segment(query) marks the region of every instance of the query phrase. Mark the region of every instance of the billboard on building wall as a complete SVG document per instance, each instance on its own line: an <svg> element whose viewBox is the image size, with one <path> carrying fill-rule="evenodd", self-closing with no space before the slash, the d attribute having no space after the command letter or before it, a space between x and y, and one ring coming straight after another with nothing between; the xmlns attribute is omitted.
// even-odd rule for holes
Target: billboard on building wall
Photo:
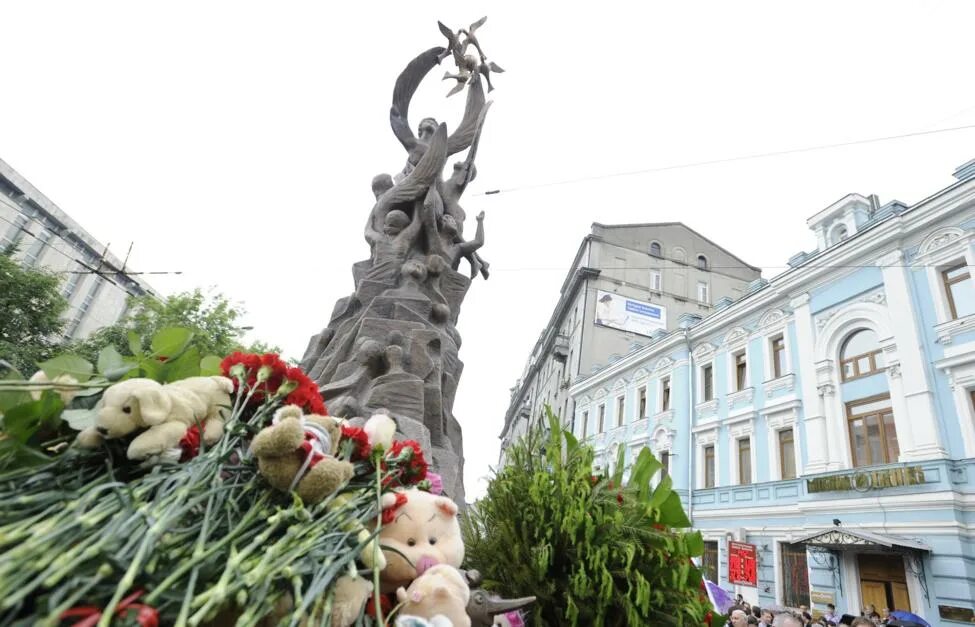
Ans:
<svg viewBox="0 0 975 627"><path fill-rule="evenodd" d="M730 583L757 587L757 555L756 546L752 544L736 542L728 542L728 578Z"/></svg>
<svg viewBox="0 0 975 627"><path fill-rule="evenodd" d="M618 294L597 290L595 324L642 335L649 336L655 331L666 328L666 307L628 298Z"/></svg>

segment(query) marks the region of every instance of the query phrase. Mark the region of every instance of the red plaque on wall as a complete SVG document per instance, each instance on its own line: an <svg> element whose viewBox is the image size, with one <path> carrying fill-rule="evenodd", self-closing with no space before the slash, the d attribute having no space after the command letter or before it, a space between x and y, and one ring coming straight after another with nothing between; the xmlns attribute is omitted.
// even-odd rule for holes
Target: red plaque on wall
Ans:
<svg viewBox="0 0 975 627"><path fill-rule="evenodd" d="M729 552L728 559L729 572L728 577L730 583L757 587L757 554L755 545L737 542L729 542L728 547Z"/></svg>

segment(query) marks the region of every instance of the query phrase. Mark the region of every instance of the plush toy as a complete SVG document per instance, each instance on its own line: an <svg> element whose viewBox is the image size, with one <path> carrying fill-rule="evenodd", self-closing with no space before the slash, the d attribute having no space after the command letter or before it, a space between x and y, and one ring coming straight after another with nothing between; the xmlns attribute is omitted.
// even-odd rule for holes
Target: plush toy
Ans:
<svg viewBox="0 0 975 627"><path fill-rule="evenodd" d="M401 586L397 591L397 599L402 605L401 611L405 614L429 619L435 616L443 616L449 619L455 627L471 627L471 621L466 611L470 595L469 587L463 576L454 567L444 564L438 564L427 569L405 589Z"/></svg>
<svg viewBox="0 0 975 627"><path fill-rule="evenodd" d="M276 411L271 425L265 428L254 437L249 450L257 457L259 471L274 488L286 491L295 491L306 504L319 503L353 476L353 464L335 458L341 435L341 422L336 418L318 415L304 415L298 406L288 405Z"/></svg>
<svg viewBox="0 0 975 627"><path fill-rule="evenodd" d="M384 551L387 564L381 575L383 592L394 592L397 588L407 586L432 566L444 564L457 568L461 566L464 556L464 549L458 517L458 506L446 496L437 496L415 488L383 494L383 526L379 535L381 545L393 550Z"/></svg>
<svg viewBox="0 0 975 627"><path fill-rule="evenodd" d="M188 429L199 424L203 431L203 441L210 445L216 443L223 434L224 413L230 406L230 395L233 391L233 383L229 378L218 376L206 377L192 377L164 385L150 379L138 378L125 380L106 389L98 405L95 425L79 433L77 440L81 447L95 448L105 439L121 438L141 429L146 430L132 440L127 451L128 459L141 460L178 448Z"/></svg>
<svg viewBox="0 0 975 627"><path fill-rule="evenodd" d="M401 587L407 587L427 570L440 564L459 568L464 558L464 548L457 515L458 509L455 503L448 498L412 488L384 494L382 498L383 511L382 518L383 525L379 535L380 546L391 549L382 551L386 563L380 574L381 591L383 595L385 611L390 611L395 604L387 595L395 594ZM346 576L340 593L337 585L333 607L344 616L358 616L363 607L362 599L366 596L366 581L360 577L353 579ZM353 621L344 623L333 620L333 627L348 627Z"/></svg>

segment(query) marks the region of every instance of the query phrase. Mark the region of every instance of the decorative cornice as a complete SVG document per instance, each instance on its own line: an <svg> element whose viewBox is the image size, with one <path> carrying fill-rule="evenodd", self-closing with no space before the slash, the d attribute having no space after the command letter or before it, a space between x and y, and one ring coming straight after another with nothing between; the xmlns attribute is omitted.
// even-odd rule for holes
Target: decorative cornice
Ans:
<svg viewBox="0 0 975 627"><path fill-rule="evenodd" d="M712 414L716 412L718 405L718 399L712 399L712 400L700 403L695 406L695 410L699 417L709 414Z"/></svg>
<svg viewBox="0 0 975 627"><path fill-rule="evenodd" d="M750 334L748 330L738 325L726 334L722 342L725 347L729 348L735 348L746 343Z"/></svg>
<svg viewBox="0 0 975 627"><path fill-rule="evenodd" d="M653 369L653 373L658 373L665 370L672 368L674 365L674 360L668 357L663 357L657 361Z"/></svg>
<svg viewBox="0 0 975 627"><path fill-rule="evenodd" d="M934 329L937 335L937 343L944 345L951 344L956 336L975 329L975 313L958 319L948 321L935 326Z"/></svg>
<svg viewBox="0 0 975 627"><path fill-rule="evenodd" d="M793 390L795 387L795 375L791 373L763 383L763 390L765 393L767 398L771 398L777 390Z"/></svg>
<svg viewBox="0 0 975 627"><path fill-rule="evenodd" d="M965 231L958 227L949 227L937 230L930 234L921 242L918 252L918 257L923 256L938 252L941 249L949 245L956 240L964 237Z"/></svg>
<svg viewBox="0 0 975 627"><path fill-rule="evenodd" d="M809 304L811 298L808 293L802 293L792 298L789 303L790 307L794 310Z"/></svg>
<svg viewBox="0 0 975 627"><path fill-rule="evenodd" d="M837 305L816 316L815 323L818 331L822 331L833 317L840 313L847 307L860 303L870 303L878 305L887 305L886 294L881 288L870 293L845 302Z"/></svg>
<svg viewBox="0 0 975 627"><path fill-rule="evenodd" d="M788 314L781 309L773 309L764 313L759 320L758 327L760 329L764 329L783 323L786 319Z"/></svg>
<svg viewBox="0 0 975 627"><path fill-rule="evenodd" d="M899 265L904 261L904 254L902 250L897 249L887 253L880 257L874 262L875 266L883 268L882 267Z"/></svg>
<svg viewBox="0 0 975 627"><path fill-rule="evenodd" d="M704 342L697 345L693 350L693 355L696 360L704 359L714 354L716 347L712 344L708 342Z"/></svg>
<svg viewBox="0 0 975 627"><path fill-rule="evenodd" d="M742 390L731 393L727 395L727 402L730 408L731 407L741 402L749 403L753 400L754 394L754 387L749 387Z"/></svg>

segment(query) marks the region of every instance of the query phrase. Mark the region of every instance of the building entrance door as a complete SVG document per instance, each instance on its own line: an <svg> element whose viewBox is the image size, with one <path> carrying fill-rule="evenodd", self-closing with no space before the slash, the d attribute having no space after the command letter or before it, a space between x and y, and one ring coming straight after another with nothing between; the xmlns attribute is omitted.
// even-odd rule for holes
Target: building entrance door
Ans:
<svg viewBox="0 0 975 627"><path fill-rule="evenodd" d="M878 612L883 608L911 611L911 605L906 580L903 558L899 555L862 554L857 556L860 574L861 598L863 608L872 603Z"/></svg>

